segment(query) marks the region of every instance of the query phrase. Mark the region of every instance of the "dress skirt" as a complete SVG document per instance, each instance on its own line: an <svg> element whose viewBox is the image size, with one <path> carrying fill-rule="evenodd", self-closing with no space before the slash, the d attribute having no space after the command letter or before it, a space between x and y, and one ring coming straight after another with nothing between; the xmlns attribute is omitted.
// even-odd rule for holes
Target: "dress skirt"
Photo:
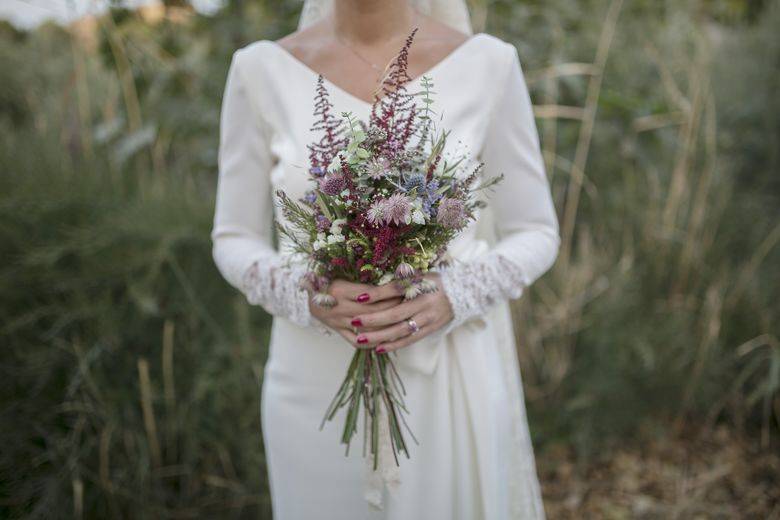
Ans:
<svg viewBox="0 0 780 520"><path fill-rule="evenodd" d="M344 376L355 349L338 335L324 335L315 328L300 327L285 319L273 319L269 356L262 385L262 426L275 520L337 520L536 519L544 517L527 424L508 304L500 303L481 319L468 321L445 336L430 336L392 355L406 390L407 421L419 444L415 444L407 434L410 458L400 456L400 485L393 490L383 489L383 506L380 511L365 501L364 491L370 457L362 457L363 434L362 419L347 456L340 441L344 410L319 430L325 412Z"/></svg>

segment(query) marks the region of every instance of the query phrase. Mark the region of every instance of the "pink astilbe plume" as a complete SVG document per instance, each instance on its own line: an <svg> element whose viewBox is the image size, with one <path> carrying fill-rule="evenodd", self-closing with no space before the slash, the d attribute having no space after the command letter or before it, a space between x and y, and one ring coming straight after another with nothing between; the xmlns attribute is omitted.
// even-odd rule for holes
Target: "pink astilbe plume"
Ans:
<svg viewBox="0 0 780 520"><path fill-rule="evenodd" d="M319 132L323 135L318 142L309 144L310 172L316 176L324 175L327 167L340 150L344 148L349 140L344 136L345 128L342 119L331 114L333 106L329 98L329 93L324 84L324 77L319 74L317 84L315 98L315 108L313 114L316 119L310 130Z"/></svg>
<svg viewBox="0 0 780 520"><path fill-rule="evenodd" d="M407 38L404 45L396 58L392 63L380 89L381 95L376 93L369 121L369 126L377 128L386 133L387 138L383 146L385 154L392 157L405 148L417 125L416 118L417 108L414 102L415 96L407 92L406 86L412 79L408 74L408 59L409 49L413 42L417 29L414 29Z"/></svg>

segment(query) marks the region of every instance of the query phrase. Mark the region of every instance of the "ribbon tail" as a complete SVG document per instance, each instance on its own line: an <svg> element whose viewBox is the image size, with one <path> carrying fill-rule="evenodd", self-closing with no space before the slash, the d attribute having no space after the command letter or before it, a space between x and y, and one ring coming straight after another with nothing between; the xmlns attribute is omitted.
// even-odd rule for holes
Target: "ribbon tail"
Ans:
<svg viewBox="0 0 780 520"><path fill-rule="evenodd" d="M364 499L375 509L384 510L384 490L385 486L390 492L395 492L401 484L400 469L396 463L387 422L387 417L384 405L379 405L378 413L374 420L380 421L378 431L378 453L377 470L373 466L373 456L366 457L366 474L364 490Z"/></svg>

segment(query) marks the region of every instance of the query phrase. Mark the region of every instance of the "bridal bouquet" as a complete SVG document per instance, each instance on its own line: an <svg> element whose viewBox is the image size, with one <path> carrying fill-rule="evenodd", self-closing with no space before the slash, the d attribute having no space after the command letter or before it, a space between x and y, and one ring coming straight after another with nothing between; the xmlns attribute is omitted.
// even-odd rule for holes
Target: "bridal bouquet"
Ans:
<svg viewBox="0 0 780 520"><path fill-rule="evenodd" d="M415 93L408 92L406 86L410 79L407 72L408 54L416 29L409 36L400 52L388 68L381 87L382 96L375 96L368 123L357 120L349 111L335 117L322 76L317 79L314 116L318 119L311 130L322 132L321 140L310 145L310 173L314 187L297 202L282 191L277 192L278 201L287 224L276 223L280 234L290 239L294 251L305 256L310 266L303 283L313 294L313 304L330 307L336 302L327 292L330 281L336 279L371 284L396 283L407 299L436 290L436 285L422 275L442 263L448 244L475 216L475 209L485 204L476 198L478 191L495 184L501 177L480 181L482 163L466 172L464 156L450 161L443 156L448 132L438 131L433 120L432 83L428 77L421 77L422 90ZM412 435L405 421L404 386L389 354L378 354L371 349L357 349L349 365L345 378L325 414L322 424L333 419L340 409L346 408L346 417L341 441L349 448L362 412L364 424L364 457L368 438L375 470L377 466L380 428L387 428L396 464L399 452L409 456L404 431Z"/></svg>

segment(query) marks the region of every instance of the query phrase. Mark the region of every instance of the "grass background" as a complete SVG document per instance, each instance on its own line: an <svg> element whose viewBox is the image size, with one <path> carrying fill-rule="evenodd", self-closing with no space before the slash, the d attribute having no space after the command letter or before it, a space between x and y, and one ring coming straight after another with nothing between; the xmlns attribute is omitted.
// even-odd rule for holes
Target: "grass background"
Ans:
<svg viewBox="0 0 780 520"><path fill-rule="evenodd" d="M779 518L777 432L780 421L780 138L780 3L776 0L482 0L470 2L474 27L516 44L531 90L564 240L557 265L514 307L531 424L550 518ZM259 391L270 320L259 308L252 308L218 276L210 254L220 98L233 50L258 38L274 39L294 30L301 2L232 0L212 17L195 14L184 1L169 1L163 10L119 10L66 27L46 25L28 33L0 24L0 342L0 518L269 518L270 512L259 422Z"/></svg>

